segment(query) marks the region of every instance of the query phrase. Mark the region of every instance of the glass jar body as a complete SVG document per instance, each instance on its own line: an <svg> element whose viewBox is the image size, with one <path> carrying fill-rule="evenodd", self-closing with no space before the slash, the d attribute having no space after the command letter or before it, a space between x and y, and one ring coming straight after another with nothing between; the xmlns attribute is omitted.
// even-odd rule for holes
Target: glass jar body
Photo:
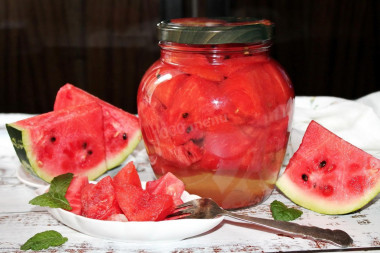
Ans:
<svg viewBox="0 0 380 253"><path fill-rule="evenodd" d="M148 69L140 84L137 102L143 137L152 167L157 178L170 171L183 181L190 193L212 198L225 209L234 209L259 204L269 196L273 190L285 154L294 105L294 91L288 78L283 70L268 54L269 46L265 44L201 45L190 45L170 43L161 43L161 58Z"/></svg>

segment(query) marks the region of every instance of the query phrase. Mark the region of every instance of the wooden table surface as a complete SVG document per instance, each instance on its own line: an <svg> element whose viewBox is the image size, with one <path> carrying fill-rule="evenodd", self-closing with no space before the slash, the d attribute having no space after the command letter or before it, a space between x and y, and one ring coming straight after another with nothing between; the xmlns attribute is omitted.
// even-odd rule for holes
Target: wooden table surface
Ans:
<svg viewBox="0 0 380 253"><path fill-rule="evenodd" d="M305 213L294 222L301 224L318 226L333 229L342 229L350 234L354 242L350 248L342 249L334 245L319 241L290 237L268 232L251 225L223 221L218 227L202 235L180 241L167 243L159 242L148 242L134 243L120 242L91 237L74 230L64 225L51 216L45 209L27 204L35 195L35 188L27 185L20 181L17 175L21 168L20 163L17 158L5 129L4 124L0 122L0 241L0 252L21 252L20 247L28 239L35 234L47 230L56 230L69 239L66 243L59 247L50 248L44 252L280 252L302 252L309 251L313 252L338 251L360 252L365 250L380 251L380 201L378 196L363 209L355 213L344 215L323 215L298 207ZM258 217L271 218L269 204L274 200L279 200L290 206L297 207L281 194L275 190L269 199L262 204L239 212ZM142 180L150 180L154 177L148 162L145 151L142 145L127 159L135 161ZM9 123L28 115L0 115L7 118ZM114 169L110 174L116 173L118 169Z"/></svg>

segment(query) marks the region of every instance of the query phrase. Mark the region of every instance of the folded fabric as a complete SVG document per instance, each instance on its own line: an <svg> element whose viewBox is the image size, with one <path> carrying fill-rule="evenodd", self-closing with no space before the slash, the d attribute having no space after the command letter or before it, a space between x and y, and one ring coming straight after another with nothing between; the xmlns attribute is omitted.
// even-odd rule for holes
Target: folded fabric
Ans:
<svg viewBox="0 0 380 253"><path fill-rule="evenodd" d="M380 92L375 92L356 100L350 100L334 97L307 97L301 96L295 98L295 109L290 139L288 147L288 157L291 157L293 153L297 150L302 140L303 135L310 121L314 120L334 133L352 144L375 156L380 158Z"/></svg>

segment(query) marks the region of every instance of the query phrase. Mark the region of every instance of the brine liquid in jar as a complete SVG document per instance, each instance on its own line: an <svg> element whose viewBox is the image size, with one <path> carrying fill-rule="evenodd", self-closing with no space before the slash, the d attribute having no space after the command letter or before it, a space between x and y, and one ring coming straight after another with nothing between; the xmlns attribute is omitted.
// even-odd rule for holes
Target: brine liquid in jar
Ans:
<svg viewBox="0 0 380 253"><path fill-rule="evenodd" d="M235 209L259 204L267 198L273 190L285 155L291 124L294 102L294 93L291 83L283 69L269 56L271 30L272 24L266 20L242 19L207 19L191 18L159 23L161 57L146 72L140 84L138 95L138 111L145 145L153 170L158 178L170 171L183 181L188 192L213 199L225 209Z"/></svg>

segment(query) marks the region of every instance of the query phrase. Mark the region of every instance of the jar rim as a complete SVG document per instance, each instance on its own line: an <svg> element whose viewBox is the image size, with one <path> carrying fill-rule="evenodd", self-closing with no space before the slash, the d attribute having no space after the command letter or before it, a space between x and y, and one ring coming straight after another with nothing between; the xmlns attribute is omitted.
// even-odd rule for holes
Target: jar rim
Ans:
<svg viewBox="0 0 380 253"><path fill-rule="evenodd" d="M266 19L260 19L248 17L231 17L209 18L195 17L197 18L183 18L173 19L166 21L162 21L157 24L158 34L159 41L173 42L187 44L218 44L251 43L263 43L272 39L273 23Z"/></svg>

